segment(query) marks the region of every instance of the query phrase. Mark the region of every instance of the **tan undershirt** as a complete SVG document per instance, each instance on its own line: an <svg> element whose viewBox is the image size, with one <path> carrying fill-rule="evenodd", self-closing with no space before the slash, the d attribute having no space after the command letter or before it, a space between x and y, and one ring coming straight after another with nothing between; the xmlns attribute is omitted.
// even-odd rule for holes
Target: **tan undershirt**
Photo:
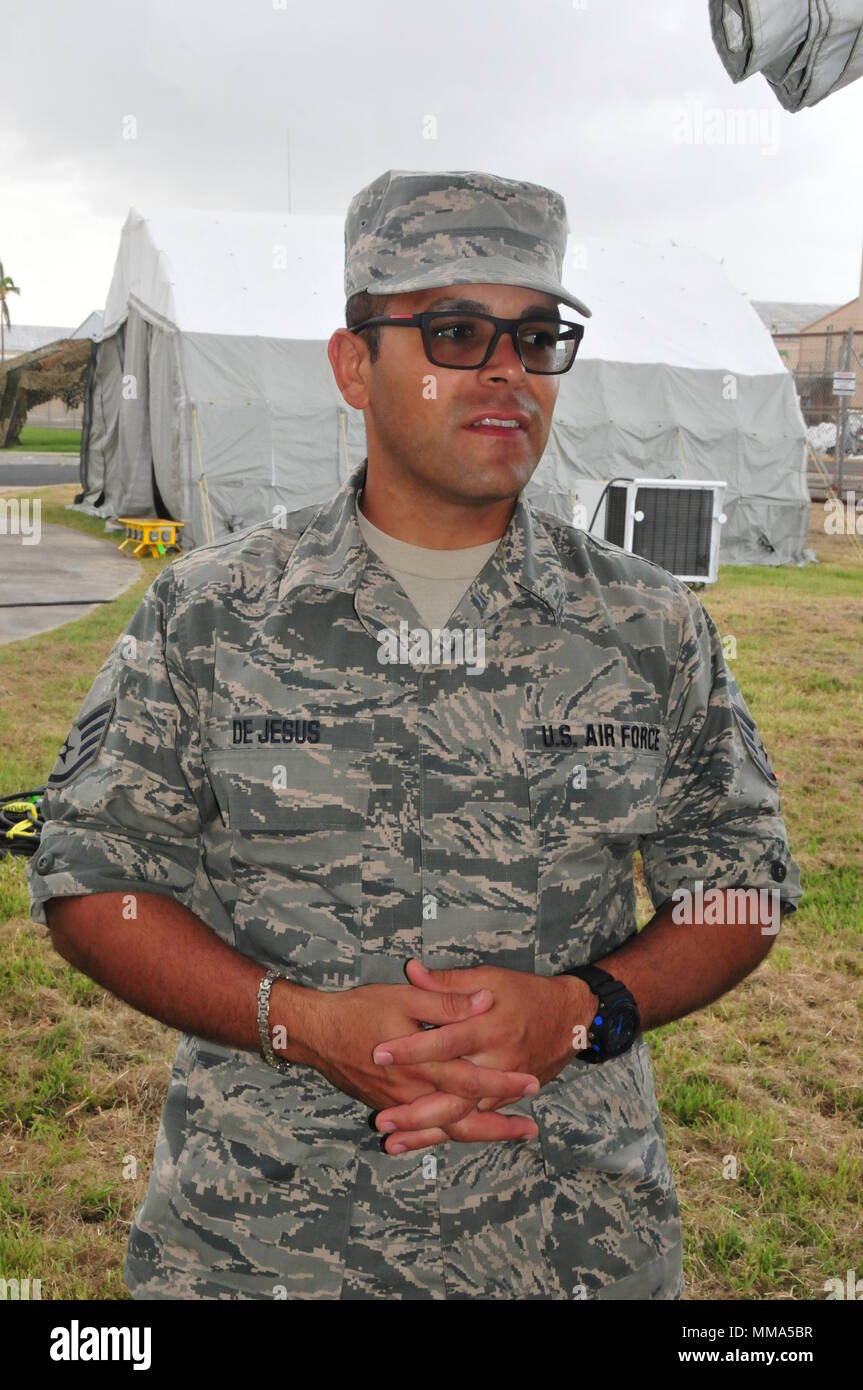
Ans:
<svg viewBox="0 0 863 1390"><path fill-rule="evenodd" d="M442 628L499 544L499 538L478 546L451 550L419 547L391 536L370 523L357 504L357 518L363 538L370 549L375 552L398 581L410 599L426 628Z"/></svg>

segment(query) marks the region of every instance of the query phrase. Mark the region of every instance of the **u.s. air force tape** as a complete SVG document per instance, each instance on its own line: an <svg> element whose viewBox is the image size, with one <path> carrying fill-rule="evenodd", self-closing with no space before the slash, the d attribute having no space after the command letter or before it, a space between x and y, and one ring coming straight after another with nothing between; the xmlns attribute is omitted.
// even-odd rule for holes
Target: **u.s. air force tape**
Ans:
<svg viewBox="0 0 863 1390"><path fill-rule="evenodd" d="M736 702L732 701L732 707L741 735L752 760L763 775L773 786L777 786L777 780L769 762L768 756L757 730L756 725L747 712L740 708Z"/></svg>
<svg viewBox="0 0 863 1390"><path fill-rule="evenodd" d="M101 745L116 703L116 697L112 697L81 716L73 725L59 753L54 768L48 778L48 786L63 786L95 759Z"/></svg>

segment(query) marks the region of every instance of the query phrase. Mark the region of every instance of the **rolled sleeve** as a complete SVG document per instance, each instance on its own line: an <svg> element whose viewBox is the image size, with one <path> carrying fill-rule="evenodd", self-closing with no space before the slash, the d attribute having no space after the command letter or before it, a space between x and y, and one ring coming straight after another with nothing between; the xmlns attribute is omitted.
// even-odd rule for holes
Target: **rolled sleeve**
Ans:
<svg viewBox="0 0 863 1390"><path fill-rule="evenodd" d="M46 926L45 902L54 897L137 890L168 895L188 905L201 861L201 815L199 799L204 776L200 753L200 728L196 692L181 669L182 638L170 568L156 578L100 669L50 773L40 809L45 822L36 853L26 865L31 919Z"/></svg>
<svg viewBox="0 0 863 1390"><path fill-rule="evenodd" d="M802 895L799 867L792 857L782 814L777 780L739 688L728 667L716 626L696 596L684 588L686 608L666 714L669 735L667 756L657 808L657 829L640 840L645 882L657 908L682 887L694 892L698 880L705 887L778 890L781 905L794 912Z"/></svg>

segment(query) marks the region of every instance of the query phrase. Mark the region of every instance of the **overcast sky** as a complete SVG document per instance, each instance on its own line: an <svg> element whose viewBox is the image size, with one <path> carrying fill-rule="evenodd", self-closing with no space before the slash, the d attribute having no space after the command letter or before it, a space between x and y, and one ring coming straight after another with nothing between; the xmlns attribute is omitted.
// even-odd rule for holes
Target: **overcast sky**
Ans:
<svg viewBox="0 0 863 1390"><path fill-rule="evenodd" d="M572 237L614 236L695 246L721 261L735 287L754 298L844 303L858 292L863 244L863 80L796 116L785 113L760 74L735 87L727 76L710 37L707 0L315 0L86 0L29 0L6 10L0 106L0 260L23 292L9 300L13 322L73 326L105 302L123 221L131 205L145 215L168 208L277 209L342 215L355 191L387 169L478 169L553 186L566 197Z"/></svg>

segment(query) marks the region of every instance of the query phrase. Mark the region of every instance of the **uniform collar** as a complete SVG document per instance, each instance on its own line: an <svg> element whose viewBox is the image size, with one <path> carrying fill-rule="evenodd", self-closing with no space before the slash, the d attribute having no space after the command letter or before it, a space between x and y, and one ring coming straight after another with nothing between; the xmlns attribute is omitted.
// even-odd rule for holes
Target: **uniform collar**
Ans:
<svg viewBox="0 0 863 1390"><path fill-rule="evenodd" d="M296 590L309 585L356 593L370 560L375 560L365 543L356 518L357 497L364 484L367 465L365 458L333 497L320 508L298 540L285 567L278 591L279 605L285 603ZM566 583L562 565L550 534L522 492L501 543L471 587L471 600L481 620L512 602L523 589L531 593L549 608L560 623L566 598Z"/></svg>

